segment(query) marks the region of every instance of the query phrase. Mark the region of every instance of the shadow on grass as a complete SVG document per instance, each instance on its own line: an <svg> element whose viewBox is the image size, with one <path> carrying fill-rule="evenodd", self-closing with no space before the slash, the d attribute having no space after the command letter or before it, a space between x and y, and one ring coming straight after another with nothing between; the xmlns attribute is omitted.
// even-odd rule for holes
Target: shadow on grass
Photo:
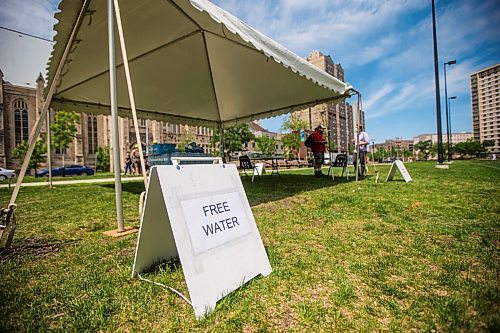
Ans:
<svg viewBox="0 0 500 333"><path fill-rule="evenodd" d="M260 180L251 181L251 177L248 178L244 176L241 177L250 205L255 206L260 204L279 200L305 192L340 185L348 182L345 177L336 176L334 181L330 176L325 176L321 178L316 178L311 174L289 173L282 173L281 176L273 175L263 175Z"/></svg>
<svg viewBox="0 0 500 333"><path fill-rule="evenodd" d="M181 263L179 257L175 257L167 260L160 260L155 262L151 265L143 270L143 274L142 272L141 275L153 275L165 272L169 272L170 273L178 271L182 271L182 268Z"/></svg>
<svg viewBox="0 0 500 333"><path fill-rule="evenodd" d="M259 179L257 178L252 182L250 177L241 176L242 183L245 189L250 205L255 206L264 203L280 200L304 192L326 188L356 181L351 177L349 181L344 177L336 175L334 180L329 176L326 175L321 178L315 178L312 174L290 173L281 173L281 175L264 175ZM144 186L141 180L136 182L128 182L122 184L122 191L137 195L140 195L144 190ZM114 189L114 184L104 184L98 185L110 189ZM367 176L359 181L371 181L372 176Z"/></svg>
<svg viewBox="0 0 500 333"><path fill-rule="evenodd" d="M143 182L141 181L134 182L130 182L122 183L122 191L127 192L134 194L140 195L145 189ZM102 184L99 186L106 188L113 189L114 191L115 186L114 184Z"/></svg>
<svg viewBox="0 0 500 333"><path fill-rule="evenodd" d="M41 239L37 238L31 238L23 240L16 244L11 246L8 250L4 250L0 255L0 262L9 259L28 257L32 256L41 257L46 257L58 253L62 247L76 243L81 240L54 241L56 242L45 241Z"/></svg>

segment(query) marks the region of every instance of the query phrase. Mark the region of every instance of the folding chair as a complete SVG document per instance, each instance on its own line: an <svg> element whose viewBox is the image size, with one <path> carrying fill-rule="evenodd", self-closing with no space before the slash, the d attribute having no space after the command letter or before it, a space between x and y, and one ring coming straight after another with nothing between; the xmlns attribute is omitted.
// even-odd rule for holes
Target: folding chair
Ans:
<svg viewBox="0 0 500 333"><path fill-rule="evenodd" d="M247 178L249 176L246 171L247 170L252 170L252 183L254 180L255 175L257 175L260 181L260 176L258 171L254 163L252 163L248 155L243 155L239 157L240 170L244 173L244 174Z"/></svg>
<svg viewBox="0 0 500 333"><path fill-rule="evenodd" d="M348 159L347 154L337 154L333 163L330 159L330 164L328 174L329 176L331 171L332 175L332 180L334 180L334 173L332 169L332 168L337 167L342 168L342 171L341 178L346 170L348 162Z"/></svg>

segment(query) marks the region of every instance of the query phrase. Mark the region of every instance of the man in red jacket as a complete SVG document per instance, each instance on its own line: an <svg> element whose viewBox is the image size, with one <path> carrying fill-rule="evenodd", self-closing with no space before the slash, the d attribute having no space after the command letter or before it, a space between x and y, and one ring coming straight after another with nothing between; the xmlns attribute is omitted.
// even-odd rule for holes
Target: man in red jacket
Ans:
<svg viewBox="0 0 500 333"><path fill-rule="evenodd" d="M313 154L314 160L314 177L321 177L323 176L321 168L324 163L324 156L326 143L327 143L323 135L325 127L320 123L315 129L315 130L312 134L314 141L311 147L311 150Z"/></svg>

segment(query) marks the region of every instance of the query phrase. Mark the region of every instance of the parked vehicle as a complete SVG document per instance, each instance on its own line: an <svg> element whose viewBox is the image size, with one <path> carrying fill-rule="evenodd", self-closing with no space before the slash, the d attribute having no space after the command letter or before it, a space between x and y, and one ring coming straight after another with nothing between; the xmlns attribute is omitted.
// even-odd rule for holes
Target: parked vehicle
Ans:
<svg viewBox="0 0 500 333"><path fill-rule="evenodd" d="M15 170L11 170L2 168L0 168L0 180L11 179L11 178L15 178L16 176Z"/></svg>
<svg viewBox="0 0 500 333"><path fill-rule="evenodd" d="M71 165L69 166L56 168L52 168L52 176L68 176L83 175L87 175L89 176L94 174L94 170L91 168L87 166L77 165ZM43 169L41 170L35 174L35 177L40 177L47 176L49 175L49 171L47 169Z"/></svg>

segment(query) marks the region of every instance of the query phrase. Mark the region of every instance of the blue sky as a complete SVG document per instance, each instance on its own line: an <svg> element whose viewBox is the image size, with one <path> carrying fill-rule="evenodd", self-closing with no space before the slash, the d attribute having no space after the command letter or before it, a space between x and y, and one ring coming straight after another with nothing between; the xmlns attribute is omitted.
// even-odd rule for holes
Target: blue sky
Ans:
<svg viewBox="0 0 500 333"><path fill-rule="evenodd" d="M300 56L305 56L313 50L318 50L331 56L336 63L341 63L345 71L347 81L362 93L368 133L377 143L393 137L411 138L419 134L436 132L436 116L432 41L431 0L255 0L251 1L231 0L212 0L218 5L280 43ZM496 0L475 1L471 0L436 0L439 53L439 67L441 78L443 121L444 123L444 101L443 62L456 59L457 64L447 68L448 96L457 96L451 105L453 131L471 131L470 74L500 62L500 2ZM52 39L53 14L59 1L49 0L3 0L0 9L0 26L9 28ZM283 119L279 117L262 121L263 126L277 132ZM0 66L6 75L6 80L14 81L4 68L0 58ZM0 42L4 42L5 38L0 29Z"/></svg>

